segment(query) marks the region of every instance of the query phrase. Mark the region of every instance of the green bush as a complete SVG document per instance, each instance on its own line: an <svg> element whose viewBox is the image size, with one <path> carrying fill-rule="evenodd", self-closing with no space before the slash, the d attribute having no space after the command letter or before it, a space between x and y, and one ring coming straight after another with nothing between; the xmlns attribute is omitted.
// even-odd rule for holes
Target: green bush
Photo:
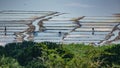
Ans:
<svg viewBox="0 0 120 68"><path fill-rule="evenodd" d="M5 48L1 46L0 47L0 56L2 56L6 54Z"/></svg>
<svg viewBox="0 0 120 68"><path fill-rule="evenodd" d="M0 68L24 68L20 65L18 64L20 63L16 62L18 61L10 57L1 56L0 59Z"/></svg>
<svg viewBox="0 0 120 68"><path fill-rule="evenodd" d="M106 67L116 67L114 68L119 67L120 68L120 44L114 44L108 47L109 48L104 49L104 53L103 53L98 57L101 62L102 60L101 66Z"/></svg>
<svg viewBox="0 0 120 68"><path fill-rule="evenodd" d="M59 44L51 42L42 42L42 44L46 45L48 49L53 49L62 47L61 46L61 44Z"/></svg>
<svg viewBox="0 0 120 68"><path fill-rule="evenodd" d="M119 68L120 66L120 44L115 44L117 45L112 44L112 45L99 46L95 46L80 44L60 44L49 42L40 42L42 43L28 42L25 41L21 43L12 43L8 44L4 47L0 46L0 68Z"/></svg>

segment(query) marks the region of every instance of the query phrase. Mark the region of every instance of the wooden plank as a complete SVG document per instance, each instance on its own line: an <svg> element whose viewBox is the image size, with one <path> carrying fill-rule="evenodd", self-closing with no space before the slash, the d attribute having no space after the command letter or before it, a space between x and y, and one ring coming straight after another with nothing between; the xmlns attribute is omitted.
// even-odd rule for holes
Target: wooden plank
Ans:
<svg viewBox="0 0 120 68"><path fill-rule="evenodd" d="M34 40L34 42L60 42L60 40Z"/></svg>
<svg viewBox="0 0 120 68"><path fill-rule="evenodd" d="M49 33L45 32L41 32L43 33L38 32L38 35L55 35L59 33L51 33L47 32Z"/></svg>
<svg viewBox="0 0 120 68"><path fill-rule="evenodd" d="M60 37L34 37L34 40L60 40Z"/></svg>
<svg viewBox="0 0 120 68"><path fill-rule="evenodd" d="M92 42L97 43L101 41L63 41L63 43L70 43L68 44L73 43L88 43L88 44Z"/></svg>
<svg viewBox="0 0 120 68"><path fill-rule="evenodd" d="M51 28L51 30L55 29L56 30L61 30L59 29L63 30L66 29L64 30L68 29L66 30L71 30L75 28L76 27L47 27L45 28L50 30Z"/></svg>
<svg viewBox="0 0 120 68"><path fill-rule="evenodd" d="M0 35L0 37L5 38L11 38L16 36L14 35L9 36L1 35Z"/></svg>
<svg viewBox="0 0 120 68"><path fill-rule="evenodd" d="M54 21L48 20L50 21L44 21L44 24L74 24L70 21Z"/></svg>
<svg viewBox="0 0 120 68"><path fill-rule="evenodd" d="M65 41L60 43L67 44L83 44L88 45L92 42L88 42L78 41ZM92 43L98 44L98 41L93 41Z"/></svg>
<svg viewBox="0 0 120 68"><path fill-rule="evenodd" d="M68 34L75 35L91 35L92 33L92 31L85 31L87 32L83 31L85 32L80 31L78 32L72 32ZM95 35L105 35L109 33L110 32L94 32Z"/></svg>
<svg viewBox="0 0 120 68"><path fill-rule="evenodd" d="M81 26L81 28L113 28L115 26L106 26L108 25L104 26L100 26L92 25L88 26L84 25L86 26Z"/></svg>
<svg viewBox="0 0 120 68"><path fill-rule="evenodd" d="M80 23L109 23L107 24L114 23L120 23L118 22L114 22L110 21L112 22L108 21L80 21Z"/></svg>
<svg viewBox="0 0 120 68"><path fill-rule="evenodd" d="M70 38L88 38L99 37L104 38L104 36L102 35L67 35L66 39L67 38L69 37Z"/></svg>
<svg viewBox="0 0 120 68"><path fill-rule="evenodd" d="M109 28L103 28L105 29L101 28L95 28L94 31L112 31L112 27L111 29ZM87 28L79 28L74 31L92 31L92 27L91 29Z"/></svg>
<svg viewBox="0 0 120 68"><path fill-rule="evenodd" d="M61 33L66 33L72 31L70 30L45 30L45 32L56 33L63 32Z"/></svg>
<svg viewBox="0 0 120 68"><path fill-rule="evenodd" d="M0 43L4 43L2 45L10 43L13 43L15 41L13 40L7 40L9 41L4 40L0 40Z"/></svg>
<svg viewBox="0 0 120 68"><path fill-rule="evenodd" d="M5 20L0 20L0 24L10 24L8 23L17 24L23 24L30 23L32 22L28 20L24 21L20 20L22 21L13 20L15 21L5 21L7 20L3 21Z"/></svg>
<svg viewBox="0 0 120 68"><path fill-rule="evenodd" d="M17 18L17 19L26 19L27 18L27 19L31 19L32 18L33 19L34 17L41 17L42 16L44 16L39 14L38 16L37 14L31 14L31 15L28 14L15 14L15 15L12 15L12 14L0 14L0 19L12 18L12 19L16 19ZM31 16L32 15L32 16ZM33 17L33 18L32 17Z"/></svg>
<svg viewBox="0 0 120 68"><path fill-rule="evenodd" d="M65 44L83 44L88 45L90 43L88 42L75 42L65 41L60 43Z"/></svg>
<svg viewBox="0 0 120 68"><path fill-rule="evenodd" d="M45 24L52 24L56 23L61 24L69 24L74 23L74 21L66 20L51 20L47 21L44 21ZM113 22L101 21L102 22L98 21L93 22L95 21L89 22L91 21L79 21L80 24L118 24L120 22Z"/></svg>
<svg viewBox="0 0 120 68"><path fill-rule="evenodd" d="M0 35L3 35L5 33L1 32L0 31Z"/></svg>
<svg viewBox="0 0 120 68"><path fill-rule="evenodd" d="M29 27L7 27L5 28L12 29L25 29Z"/></svg>
<svg viewBox="0 0 120 68"><path fill-rule="evenodd" d="M5 38L7 39L0 38L0 41L7 41L5 42L16 40L13 38Z"/></svg>
<svg viewBox="0 0 120 68"><path fill-rule="evenodd" d="M16 21L23 20L25 21L26 20L32 21L32 19L23 18L19 19L20 18L16 19L18 18L14 19L9 18L7 19L0 19L0 21L4 21L3 20L7 21L11 21L16 20Z"/></svg>
<svg viewBox="0 0 120 68"><path fill-rule="evenodd" d="M6 32L7 33L12 33L19 32L23 32L20 30L10 30ZM1 33L5 33L4 31L0 31Z"/></svg>
<svg viewBox="0 0 120 68"><path fill-rule="evenodd" d="M117 25L117 23L113 23L107 24L109 23L81 23L82 26L113 26Z"/></svg>
<svg viewBox="0 0 120 68"><path fill-rule="evenodd" d="M17 17L21 16L20 17L22 16L24 19L24 17L28 17L28 18L32 16L42 16L46 14L9 14L11 13L7 14L1 14L0 12L0 16L13 16L11 17L19 16Z"/></svg>
<svg viewBox="0 0 120 68"><path fill-rule="evenodd" d="M85 38L87 37L83 38L84 37L80 38L65 38L64 41L94 41L92 40L97 41L99 41L105 39L102 37L103 38L99 37L95 38L96 37L92 38Z"/></svg>
<svg viewBox="0 0 120 68"><path fill-rule="evenodd" d="M95 29L101 29L99 28L104 29L113 29L114 26L103 26L105 27L100 26L102 27L98 26L93 27L95 26L83 26L78 29L90 29L94 28ZM61 27L57 26L44 26L48 29L74 29L76 27L74 26L75 27L71 26L72 27L66 26L59 26Z"/></svg>
<svg viewBox="0 0 120 68"><path fill-rule="evenodd" d="M6 32L6 35L14 35L14 32ZM0 31L0 35L5 35L5 32L4 31Z"/></svg>
<svg viewBox="0 0 120 68"><path fill-rule="evenodd" d="M63 41L66 42L72 42L70 43L79 42L89 42L87 43L96 42L101 42L98 40L90 40L92 41L88 40L89 41L85 40L86 41L82 40L78 41L74 41L70 40L72 41Z"/></svg>
<svg viewBox="0 0 120 68"><path fill-rule="evenodd" d="M25 30L7 30L8 34L10 32L21 32Z"/></svg>
<svg viewBox="0 0 120 68"><path fill-rule="evenodd" d="M4 29L6 27L0 27L0 29Z"/></svg>
<svg viewBox="0 0 120 68"><path fill-rule="evenodd" d="M42 37L40 36L45 37L58 37L60 35L55 34L57 35L52 34L50 35L37 35L34 37Z"/></svg>
<svg viewBox="0 0 120 68"><path fill-rule="evenodd" d="M44 26L49 26L50 28L50 26L54 27L57 26L55 27L66 26L64 27L72 26L76 26L76 24L58 24L60 25L56 24L44 24Z"/></svg>
<svg viewBox="0 0 120 68"><path fill-rule="evenodd" d="M74 31L77 32L93 32L91 31ZM110 31L94 31L97 32L112 32Z"/></svg>
<svg viewBox="0 0 120 68"><path fill-rule="evenodd" d="M12 31L10 32L15 31L25 31L25 29L7 29L6 32L8 31L8 32Z"/></svg>
<svg viewBox="0 0 120 68"><path fill-rule="evenodd" d="M5 35L7 36L13 36L14 34L15 33L11 34L7 34ZM0 34L0 35L4 35L6 34L4 34Z"/></svg>
<svg viewBox="0 0 120 68"><path fill-rule="evenodd" d="M0 40L0 42L1 42L4 43L2 42L6 43L10 43L14 42L14 39L10 39L12 40Z"/></svg>
<svg viewBox="0 0 120 68"><path fill-rule="evenodd" d="M4 32L3 28L1 31L0 29L0 32Z"/></svg>
<svg viewBox="0 0 120 68"><path fill-rule="evenodd" d="M95 31L112 31L112 29L107 28L103 29L101 28L97 28L99 29L95 29Z"/></svg>
<svg viewBox="0 0 120 68"><path fill-rule="evenodd" d="M13 35L15 33L13 32L6 32L7 35ZM0 31L0 33L1 35L5 33L4 31Z"/></svg>
<svg viewBox="0 0 120 68"><path fill-rule="evenodd" d="M6 27L7 30L25 30L29 27Z"/></svg>
<svg viewBox="0 0 120 68"><path fill-rule="evenodd" d="M25 26L29 27L27 25L23 24L12 24L12 26L9 22L9 24L0 24L0 26L5 27L5 26L8 27L27 27Z"/></svg>

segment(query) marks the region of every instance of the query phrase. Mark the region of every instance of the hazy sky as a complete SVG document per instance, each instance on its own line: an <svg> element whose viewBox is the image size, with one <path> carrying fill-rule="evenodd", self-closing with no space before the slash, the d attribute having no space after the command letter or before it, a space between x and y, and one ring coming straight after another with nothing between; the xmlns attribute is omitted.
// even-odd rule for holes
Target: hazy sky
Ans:
<svg viewBox="0 0 120 68"><path fill-rule="evenodd" d="M36 10L45 11L54 11L63 12L70 13L76 15L94 16L98 16L96 15L102 16L111 15L115 13L120 13L120 0L0 0L0 10L33 10L38 11Z"/></svg>

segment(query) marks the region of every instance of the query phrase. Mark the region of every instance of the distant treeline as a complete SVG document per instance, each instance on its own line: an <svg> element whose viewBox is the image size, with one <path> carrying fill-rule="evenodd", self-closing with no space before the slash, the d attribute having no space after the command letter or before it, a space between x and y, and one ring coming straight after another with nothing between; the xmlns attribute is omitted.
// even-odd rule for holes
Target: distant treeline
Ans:
<svg viewBox="0 0 120 68"><path fill-rule="evenodd" d="M8 44L4 47L0 46L0 68L120 68L120 44L114 44L110 45L98 46L96 47L91 45L77 44L58 44L50 42L43 42L39 43L31 42L26 42L26 41L22 43L12 43Z"/></svg>

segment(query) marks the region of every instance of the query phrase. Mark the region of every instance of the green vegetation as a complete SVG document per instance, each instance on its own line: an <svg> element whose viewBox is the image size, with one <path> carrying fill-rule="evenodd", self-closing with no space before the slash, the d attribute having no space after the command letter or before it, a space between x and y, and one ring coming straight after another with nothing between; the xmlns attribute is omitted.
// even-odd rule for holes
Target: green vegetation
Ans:
<svg viewBox="0 0 120 68"><path fill-rule="evenodd" d="M101 46L95 46L80 44L59 44L48 42L37 43L31 42L25 42L21 43L12 43L8 44L4 47L0 46L0 68L120 68L120 44L107 45Z"/></svg>

